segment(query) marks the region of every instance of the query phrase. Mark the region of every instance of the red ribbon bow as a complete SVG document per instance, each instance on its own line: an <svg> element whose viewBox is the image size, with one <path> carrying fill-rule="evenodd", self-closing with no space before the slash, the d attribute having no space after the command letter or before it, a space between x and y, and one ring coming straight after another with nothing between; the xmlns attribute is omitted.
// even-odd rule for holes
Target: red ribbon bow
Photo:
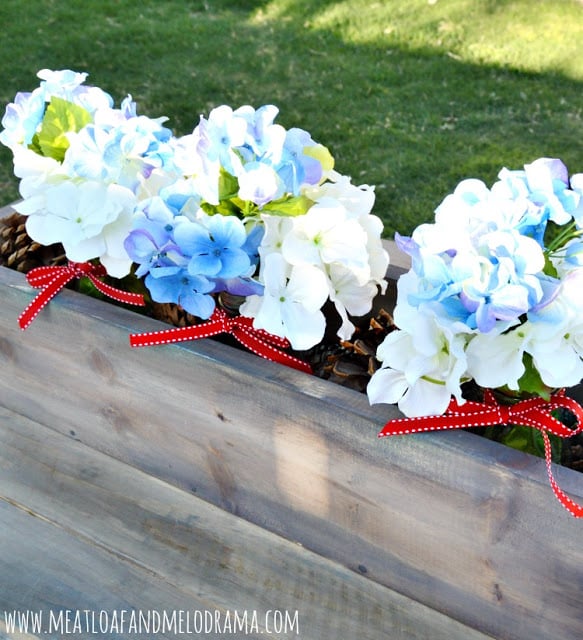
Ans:
<svg viewBox="0 0 583 640"><path fill-rule="evenodd" d="M253 328L253 318L239 316L231 317L222 309L217 307L208 321L201 324L158 331L130 335L130 343L132 347L151 346L200 339L224 333L230 334L249 350L266 359L283 364L307 373L313 373L309 364L281 350L290 346L289 340L271 334L263 330Z"/></svg>
<svg viewBox="0 0 583 640"><path fill-rule="evenodd" d="M583 506L576 503L558 486L552 471L552 450L548 432L562 438L567 438L583 432L583 408L575 400L564 395L564 389L554 393L549 401L539 397L519 401L513 405L500 405L490 391L486 389L483 402L468 401L461 405L452 397L447 410L443 415L393 419L387 423L377 436L382 437L432 431L508 424L529 426L540 431L544 440L546 468L552 489L560 503L575 517L583 518ZM578 423L576 430L570 429L551 415L552 411L560 408L566 409L574 414Z"/></svg>
<svg viewBox="0 0 583 640"><path fill-rule="evenodd" d="M27 280L31 286L42 289L19 317L19 326L24 330L29 326L38 314L58 292L64 288L73 278L88 277L97 289L105 295L117 301L142 307L145 303L142 295L116 289L100 280L107 273L102 264L96 265L87 262L83 263L70 262L66 265L58 266L43 266L35 268L27 273Z"/></svg>

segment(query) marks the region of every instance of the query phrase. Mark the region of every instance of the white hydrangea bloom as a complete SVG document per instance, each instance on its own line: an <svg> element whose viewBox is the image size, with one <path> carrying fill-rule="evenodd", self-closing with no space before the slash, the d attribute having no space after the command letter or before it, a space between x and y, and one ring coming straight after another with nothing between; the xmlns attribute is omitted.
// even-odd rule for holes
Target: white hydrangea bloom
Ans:
<svg viewBox="0 0 583 640"><path fill-rule="evenodd" d="M241 315L254 318L254 328L262 329L274 335L287 338L294 349L305 350L320 342L324 334L326 321L321 309L328 296L328 287L326 279L321 270L311 265L290 266L279 253L271 253L265 259L265 266L263 282L265 287L263 296L254 295L248 296L240 309Z"/></svg>
<svg viewBox="0 0 583 640"><path fill-rule="evenodd" d="M44 191L54 185L70 178L63 170L61 164L52 158L39 155L30 149L16 149L13 157L14 167L14 172L16 177L20 178L19 188L20 194L25 200L40 195ZM30 211L31 206L27 207Z"/></svg>
<svg viewBox="0 0 583 640"><path fill-rule="evenodd" d="M466 350L468 372L477 384L485 388L496 388L506 386L514 390L518 389L518 381L525 371L523 360L525 350L531 338L529 327L522 326L518 329L504 334L490 333L482 333L475 335Z"/></svg>
<svg viewBox="0 0 583 640"><path fill-rule="evenodd" d="M384 290L386 286L385 276L389 258L381 242L382 224L378 218L367 213L359 218L352 217L341 203L331 197L324 197L310 208L305 215L293 217L262 215L261 219L265 226L265 235L258 252L262 256L260 279L265 279L266 257L272 253L277 253L290 267L308 265L315 267L326 280L330 298L342 320L337 334L343 339L350 339L355 328L349 317L365 315L371 309L372 301L379 289Z"/></svg>
<svg viewBox="0 0 583 640"><path fill-rule="evenodd" d="M346 210L350 217L360 218L371 213L375 200L374 186L364 185L353 185L349 176L345 176L331 169L327 175L327 181L313 187L308 187L304 189L304 194L312 200L317 202L325 198L332 198L341 204Z"/></svg>
<svg viewBox="0 0 583 640"><path fill-rule="evenodd" d="M326 265L337 263L351 269L360 282L364 285L370 278L367 247L368 236L362 227L356 220L349 218L346 209L336 201L330 198L325 198L316 203L306 214L293 218L293 227L283 240L282 254L290 264L311 264L322 268Z"/></svg>
<svg viewBox="0 0 583 640"><path fill-rule="evenodd" d="M371 403L397 403L400 409L406 416L415 417L426 415L438 415L444 413L453 395L461 405L464 401L461 390L461 384L467 376L465 350L467 339L465 332L457 333L450 327L442 327L433 313L427 311L415 314L406 330L397 330L389 333L377 350L377 357L382 363L381 368L373 374L367 388L367 394Z"/></svg>
<svg viewBox="0 0 583 640"><path fill-rule="evenodd" d="M329 296L335 307L341 319L341 325L337 333L342 340L350 340L356 328L349 318L349 314L356 317L365 315L371 308L372 301L378 290L376 285L372 280L362 285L351 270L339 264L332 264L327 271L329 279L330 291Z"/></svg>
<svg viewBox="0 0 583 640"><path fill-rule="evenodd" d="M124 187L91 181L79 182L66 181L46 189L42 194L19 203L17 210L27 216L26 227L28 233L33 240L45 245L61 242L69 259L79 262L100 258L108 272L115 277L122 277L130 273L131 261L122 245L131 228L133 211L136 204L136 198L132 191Z"/></svg>
<svg viewBox="0 0 583 640"><path fill-rule="evenodd" d="M526 325L530 327L531 338L526 349L532 355L534 363L543 380L550 388L568 387L578 384L583 377L583 299L581 295L583 288L583 273L581 268L570 272L563 278L557 294L549 304L530 314Z"/></svg>

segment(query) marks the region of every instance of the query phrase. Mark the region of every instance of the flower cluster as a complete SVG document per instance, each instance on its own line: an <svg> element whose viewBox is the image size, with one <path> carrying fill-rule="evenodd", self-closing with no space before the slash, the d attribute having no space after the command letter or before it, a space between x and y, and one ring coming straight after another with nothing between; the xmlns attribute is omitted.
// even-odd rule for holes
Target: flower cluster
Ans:
<svg viewBox="0 0 583 640"><path fill-rule="evenodd" d="M322 309L329 300L340 318L339 337L349 338L355 329L349 317L367 314L378 291L384 289L388 256L381 243L382 223L372 212L375 191L367 185L358 186L334 170L333 156L306 131L274 123L279 110L273 105L233 108L223 105L202 116L191 134L179 137L163 126L164 118L151 119L137 114L130 95L116 109L110 96L98 88L85 86L85 73L42 70L40 86L31 93L19 93L6 110L0 141L12 149L23 201L15 207L27 217L27 232L40 244L62 243L68 258L76 262L98 259L112 277L124 277L134 268L155 301L175 303L199 318L208 319L212 314L221 291L243 297L239 313L254 319L254 327L288 339L295 349L308 349L323 340L327 319Z"/></svg>
<svg viewBox="0 0 583 640"><path fill-rule="evenodd" d="M134 216L133 227L125 241L125 249L137 265L136 276L145 278L145 283L154 301L178 304L191 314L204 319L209 318L215 307L214 293L223 291L242 296L262 291L261 283L252 278L258 263L257 248L262 236L261 227L255 227L249 232L242 220L234 216L208 215L198 208L196 215L190 217L181 211L184 204L171 189L162 196L158 195L144 201Z"/></svg>
<svg viewBox="0 0 583 640"><path fill-rule="evenodd" d="M98 88L83 85L87 74L70 71L41 70L39 74L41 85L31 93L19 93L6 110L0 141L12 149L15 174L21 179L20 190L23 201L14 206L17 211L28 216L26 228L32 239L42 244L62 243L68 258L78 262L98 258L113 277L122 277L130 272L131 261L122 244L131 227L134 208L140 199L159 187L160 182L171 182L177 174L173 164L170 131L162 126L163 119L154 120L138 115L130 95L123 101L119 109L113 108L113 98Z"/></svg>
<svg viewBox="0 0 583 640"><path fill-rule="evenodd" d="M196 316L207 319L214 310L215 294L225 291L245 298L239 313L254 319L254 327L288 339L295 349L308 349L322 340L327 320L321 308L330 298L342 319L339 335L348 339L355 329L348 316L367 314L377 291L384 288L388 256L381 243L382 223L371 213L375 192L368 186L359 187L333 170L333 158L325 147L316 143L306 131L295 128L287 130L273 121L279 111L269 104L256 110L248 105L235 110L225 106L218 107L199 123L192 133L177 140L175 161L183 176L143 203L124 246L138 267L137 275L146 277L146 285L155 300L177 303Z"/></svg>
<svg viewBox="0 0 583 640"><path fill-rule="evenodd" d="M569 175L564 164L558 159L541 158L518 171L502 170L492 188L475 179L463 180L436 210L434 223L420 225L410 237L396 237L398 246L412 258L411 270L399 279L395 321L400 329L388 335L377 351L382 365L370 381L368 391L370 402L396 403L408 417L445 413L452 395L463 404L462 384L472 379L481 387L531 393L545 398L552 388L575 386L583 377L583 174Z"/></svg>
<svg viewBox="0 0 583 640"><path fill-rule="evenodd" d="M260 279L265 285L263 296L251 295L240 310L242 314L255 318L255 326L279 336L298 335L292 343L298 349L305 349L319 342L324 333L325 319L320 307L329 299L334 305L342 321L337 335L347 340L355 329L348 316L362 316L370 310L372 300L380 288L383 292L386 285L384 278L388 264L388 257L380 241L382 225L379 219L369 213L372 202L372 190L356 187L343 177L334 174L329 182L309 191L314 203L305 215L289 218L266 214L261 217L265 230L265 238L259 248L261 260Z"/></svg>

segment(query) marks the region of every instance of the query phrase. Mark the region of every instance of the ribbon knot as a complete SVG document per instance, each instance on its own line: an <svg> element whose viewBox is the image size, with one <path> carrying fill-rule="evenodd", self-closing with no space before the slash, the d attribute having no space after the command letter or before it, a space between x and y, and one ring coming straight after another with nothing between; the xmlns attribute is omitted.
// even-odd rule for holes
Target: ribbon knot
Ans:
<svg viewBox="0 0 583 640"><path fill-rule="evenodd" d="M557 485L552 469L552 448L549 433L562 438L567 438L583 432L583 408L573 399L565 396L565 390L561 389L548 400L538 397L521 400L512 405L500 404L490 390L484 390L484 402L468 401L460 405L453 397L445 413L440 415L398 418L389 421L379 433L379 437L443 430L492 426L507 424L528 426L540 431L544 442L546 469L553 492L563 507L576 517L583 518L583 506L576 503ZM556 409L565 409L572 413L578 423L575 429L570 429L551 414Z"/></svg>
<svg viewBox="0 0 583 640"><path fill-rule="evenodd" d="M18 318L19 326L24 330L28 327L40 312L50 301L53 297L75 278L88 277L95 287L103 294L117 301L142 307L145 303L142 295L117 289L99 279L107 275L106 269L100 264L70 262L66 265L54 266L42 266L33 269L26 274L27 281L31 286L42 289Z"/></svg>
<svg viewBox="0 0 583 640"><path fill-rule="evenodd" d="M512 407L503 405L497 405L496 410L499 417L499 424L515 424L514 420L516 419L512 410Z"/></svg>
<svg viewBox="0 0 583 640"><path fill-rule="evenodd" d="M101 264L97 265L87 262L82 263L74 262L70 262L63 268L73 272L76 277L80 277L92 275L96 276L101 277L106 275L106 270Z"/></svg>
<svg viewBox="0 0 583 640"><path fill-rule="evenodd" d="M310 365L306 362L282 350L291 347L288 340L253 327L253 318L238 316L231 317L222 308L216 307L208 321L195 325L164 330L130 335L130 343L132 347L138 347L160 345L200 339L222 334L230 334L240 343L255 354L267 359L296 369L308 373L312 373Z"/></svg>

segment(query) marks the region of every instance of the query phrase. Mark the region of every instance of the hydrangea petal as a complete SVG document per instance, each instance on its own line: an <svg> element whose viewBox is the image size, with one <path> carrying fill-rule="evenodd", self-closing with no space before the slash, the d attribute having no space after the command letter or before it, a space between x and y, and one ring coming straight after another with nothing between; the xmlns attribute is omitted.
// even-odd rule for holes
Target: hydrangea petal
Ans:
<svg viewBox="0 0 583 640"><path fill-rule="evenodd" d="M398 403L399 408L406 416L413 417L417 417L427 415L440 415L445 412L449 404L451 396L449 391L445 385L437 384L420 379L413 386L412 384Z"/></svg>
<svg viewBox="0 0 583 640"><path fill-rule="evenodd" d="M367 394L370 404L377 404L382 403L389 404L396 404L406 392L408 384L401 372L385 367L376 371L372 376L367 386Z"/></svg>
<svg viewBox="0 0 583 640"><path fill-rule="evenodd" d="M478 384L486 388L495 388L507 385L512 389L518 389L518 380L524 374L523 356L527 343L528 337L525 331L520 328L501 335L479 334L474 337L469 344L466 351L468 366L468 371Z"/></svg>

